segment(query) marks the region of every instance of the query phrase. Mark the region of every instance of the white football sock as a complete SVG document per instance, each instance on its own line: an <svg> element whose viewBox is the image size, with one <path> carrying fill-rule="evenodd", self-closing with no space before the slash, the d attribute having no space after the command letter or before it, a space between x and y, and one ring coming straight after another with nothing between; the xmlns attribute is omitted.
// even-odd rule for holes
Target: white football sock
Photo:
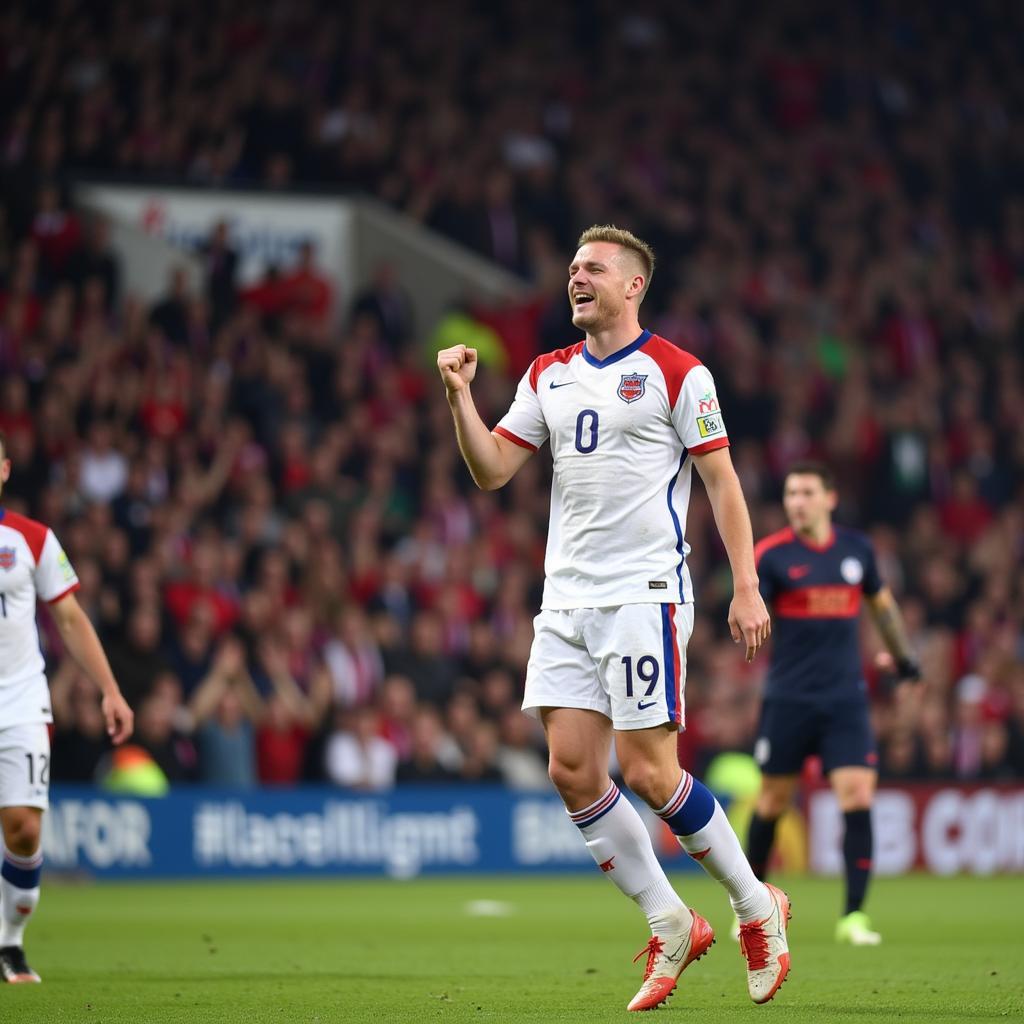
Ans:
<svg viewBox="0 0 1024 1024"><path fill-rule="evenodd" d="M0 871L0 947L22 946L25 927L39 901L40 889L38 881L42 860L42 852L38 851L29 857L18 856L5 849L3 867ZM32 877L37 881L34 886L26 888L19 887L10 879L9 874L19 878Z"/></svg>
<svg viewBox="0 0 1024 1024"><path fill-rule="evenodd" d="M743 851L740 843L722 807L716 800L711 818L705 826L692 835L676 836L682 848L702 865L705 871L723 885L729 893L730 902L740 923L765 919L772 912L772 899L764 884L756 878Z"/></svg>
<svg viewBox="0 0 1024 1024"><path fill-rule="evenodd" d="M692 919L686 906L670 884L655 854L649 833L637 811L627 799L623 798L615 784L611 783L609 788L599 800L578 811L569 811L570 817L580 830L596 863L618 888L637 903L646 916L654 934L667 930L676 931L684 930Z"/></svg>

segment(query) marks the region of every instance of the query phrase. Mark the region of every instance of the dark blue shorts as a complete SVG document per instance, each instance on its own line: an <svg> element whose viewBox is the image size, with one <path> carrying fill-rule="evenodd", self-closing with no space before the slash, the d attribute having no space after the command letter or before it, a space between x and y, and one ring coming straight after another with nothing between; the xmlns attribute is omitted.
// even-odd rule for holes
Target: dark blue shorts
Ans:
<svg viewBox="0 0 1024 1024"><path fill-rule="evenodd" d="M754 755L763 773L770 775L792 775L800 772L807 757L814 755L820 756L825 774L838 767L857 766L876 768L877 752L866 700L841 701L833 704L817 704L768 698L763 704Z"/></svg>

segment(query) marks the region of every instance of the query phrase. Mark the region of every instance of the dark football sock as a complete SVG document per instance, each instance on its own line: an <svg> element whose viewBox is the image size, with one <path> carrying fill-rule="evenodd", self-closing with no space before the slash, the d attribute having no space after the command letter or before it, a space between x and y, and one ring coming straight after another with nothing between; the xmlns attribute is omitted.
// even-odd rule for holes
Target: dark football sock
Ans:
<svg viewBox="0 0 1024 1024"><path fill-rule="evenodd" d="M863 809L844 812L845 826L843 848L846 876L846 905L845 914L860 910L864 902L872 865L873 837L870 810Z"/></svg>
<svg viewBox="0 0 1024 1024"><path fill-rule="evenodd" d="M748 834L747 855L752 869L756 877L761 881L765 880L768 863L774 841L777 819L769 819L762 817L755 812L751 818Z"/></svg>

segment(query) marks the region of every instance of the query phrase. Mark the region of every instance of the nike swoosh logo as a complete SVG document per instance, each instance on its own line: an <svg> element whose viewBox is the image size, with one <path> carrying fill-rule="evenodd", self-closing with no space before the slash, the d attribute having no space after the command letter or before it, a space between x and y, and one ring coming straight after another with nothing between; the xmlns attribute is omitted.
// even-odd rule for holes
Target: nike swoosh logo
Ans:
<svg viewBox="0 0 1024 1024"><path fill-rule="evenodd" d="M576 383L576 381L570 381L558 383L552 381L549 384L549 389L554 389L563 387L571 385Z"/></svg>
<svg viewBox="0 0 1024 1024"><path fill-rule="evenodd" d="M659 702L655 700L647 702L638 701L637 708L641 711L654 706Z"/></svg>
<svg viewBox="0 0 1024 1024"><path fill-rule="evenodd" d="M672 954L666 953L665 955L667 960L671 962L678 962L678 960L682 958L682 954L688 945L688 941L684 941L679 946Z"/></svg>

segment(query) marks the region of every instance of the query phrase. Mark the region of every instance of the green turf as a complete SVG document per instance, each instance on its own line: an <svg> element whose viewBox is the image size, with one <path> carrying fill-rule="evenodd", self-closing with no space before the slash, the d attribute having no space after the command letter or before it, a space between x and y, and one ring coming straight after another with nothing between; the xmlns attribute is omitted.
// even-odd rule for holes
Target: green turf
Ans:
<svg viewBox="0 0 1024 1024"><path fill-rule="evenodd" d="M25 1024L40 1022L329 1022L339 1021L458 1022L595 1022L636 1020L623 1009L639 982L642 964L630 965L630 958L647 940L643 918L604 878L590 876L539 880L474 878L407 882L312 882L73 886L49 885L27 938L30 961L44 977L44 985L7 987L0 991L0 1019ZM728 934L726 899L712 882L689 874L680 879L684 895L711 920L720 937L711 954L688 970L678 991L655 1020L830 1022L971 1022L1018 1019L1024 1014L1024 951L1019 924L1024 894L1024 879L916 878L875 882L870 908L886 942L878 949L838 949L831 940L839 883L799 879L785 880L794 902L792 975L771 1005L757 1008L747 1000L740 954ZM465 904L480 899L503 901L511 908L506 917L470 916Z"/></svg>

